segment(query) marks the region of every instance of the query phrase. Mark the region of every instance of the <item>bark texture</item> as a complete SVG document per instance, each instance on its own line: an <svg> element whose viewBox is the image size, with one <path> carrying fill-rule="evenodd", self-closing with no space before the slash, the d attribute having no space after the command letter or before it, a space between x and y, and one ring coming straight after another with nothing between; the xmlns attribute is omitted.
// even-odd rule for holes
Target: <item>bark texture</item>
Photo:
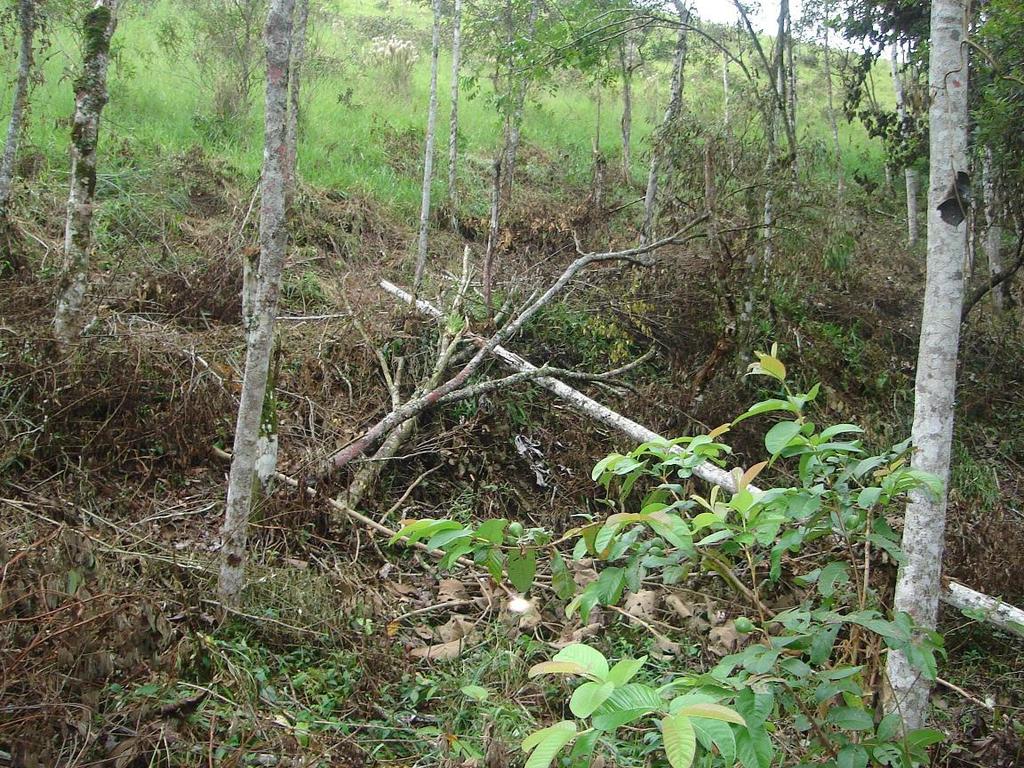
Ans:
<svg viewBox="0 0 1024 768"><path fill-rule="evenodd" d="M261 188L260 233L260 258L248 338L245 367L233 448L222 537L221 564L218 591L221 601L228 605L237 604L244 586L244 573L257 447L274 344L274 332L283 266L288 239L285 214L289 155L286 141L289 88L290 53L293 25L294 0L270 0L265 34L267 51L267 72L265 122L265 142Z"/></svg>
<svg viewBox="0 0 1024 768"><path fill-rule="evenodd" d="M101 113L108 100L107 81L110 43L116 27L118 0L97 0L86 16L83 29L84 49L82 72L75 82L76 103L71 136L71 176L65 228L64 272L53 323L55 334L61 342L68 343L79 335L83 328L82 310L88 285L88 281L97 168L97 148Z"/></svg>
<svg viewBox="0 0 1024 768"><path fill-rule="evenodd" d="M12 100L11 113L3 155L0 161L0 223L7 220L19 143L28 93L30 77L33 64L33 43L36 24L35 19L35 0L18 0L18 21L20 40L18 67Z"/></svg>
<svg viewBox="0 0 1024 768"><path fill-rule="evenodd" d="M644 209L639 240L641 246L653 240L660 177L664 163L668 140L682 110L682 98L684 75L688 46L688 30L690 11L688 5L680 0L674 0L680 23L674 55L670 95L663 121L654 136L644 204Z"/></svg>
<svg viewBox="0 0 1024 768"><path fill-rule="evenodd" d="M438 75L440 40L441 10L441 0L432 0L433 22L431 60L431 73L428 118L426 132L420 214L414 282L414 291L418 293L426 269L431 202L431 187L433 179L433 168L435 148L438 104Z"/></svg>
<svg viewBox="0 0 1024 768"><path fill-rule="evenodd" d="M452 59L450 99L451 103L449 127L448 158L448 199L451 212L451 226L454 231L458 231L458 140L461 61L461 50L462 0L455 0L453 15Z"/></svg>
<svg viewBox="0 0 1024 768"><path fill-rule="evenodd" d="M949 194L959 174L967 172L968 74L967 49L965 45L966 0L934 0L931 7L930 106L930 175L927 274L915 392L915 411L912 435L915 450L912 466L937 476L944 484L948 481L953 424L957 358L963 290L963 267L967 248L965 216L951 216ZM913 493L906 512L902 547L907 558L899 570L894 601L895 610L908 612L921 625L934 628L937 617L947 498L944 490L937 498L923 491ZM917 728L925 722L930 685L901 652L889 651L887 668L892 710L900 713L907 728Z"/></svg>

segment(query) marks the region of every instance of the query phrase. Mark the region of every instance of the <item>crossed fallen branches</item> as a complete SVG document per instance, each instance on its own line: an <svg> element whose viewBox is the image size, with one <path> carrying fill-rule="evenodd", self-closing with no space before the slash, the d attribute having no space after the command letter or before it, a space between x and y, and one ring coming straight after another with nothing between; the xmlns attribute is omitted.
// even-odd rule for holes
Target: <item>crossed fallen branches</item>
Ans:
<svg viewBox="0 0 1024 768"><path fill-rule="evenodd" d="M320 469L318 476L321 480L331 476L384 440L393 432L435 405L466 399L482 393L528 380L550 378L561 375L571 378L589 378L585 375L548 367L522 370L515 375L498 381L469 384L469 380L485 361L505 342L516 334L545 306L561 293L577 274L595 262L622 261L643 266L652 266L650 254L665 246L685 243L695 235L686 235L704 221L707 216L701 216L671 236L646 245L626 250L606 252L584 252L577 241L578 256L541 295L531 299L517 315L487 338L479 341L477 350L455 375L442 382L443 375L457 348L468 338L465 328L452 335L446 334L447 343L441 345L429 388L422 387L403 403L397 404L392 386L393 409L358 438L331 456ZM468 253L463 262L463 275L455 304L460 306L468 283ZM600 381L616 372L598 375Z"/></svg>

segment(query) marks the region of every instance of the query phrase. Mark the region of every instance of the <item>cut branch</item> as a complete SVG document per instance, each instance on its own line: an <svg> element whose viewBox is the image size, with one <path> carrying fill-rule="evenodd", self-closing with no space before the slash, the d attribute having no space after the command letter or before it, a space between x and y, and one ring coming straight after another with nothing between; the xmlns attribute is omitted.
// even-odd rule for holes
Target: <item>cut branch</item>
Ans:
<svg viewBox="0 0 1024 768"><path fill-rule="evenodd" d="M477 352L455 376L423 394L413 398L391 412L357 439L331 457L319 473L321 479L332 475L369 450L394 429L406 421L438 403L442 398L464 387L483 362L505 341L520 331L537 312L555 298L580 271L594 263L619 260L650 267L653 262L645 256L664 246L685 242L684 235L704 220L701 216L676 234L653 243L621 251L594 253L583 253L569 265L542 295L523 309L517 317L480 344ZM451 344L452 352L458 339ZM413 301L411 295L406 303Z"/></svg>

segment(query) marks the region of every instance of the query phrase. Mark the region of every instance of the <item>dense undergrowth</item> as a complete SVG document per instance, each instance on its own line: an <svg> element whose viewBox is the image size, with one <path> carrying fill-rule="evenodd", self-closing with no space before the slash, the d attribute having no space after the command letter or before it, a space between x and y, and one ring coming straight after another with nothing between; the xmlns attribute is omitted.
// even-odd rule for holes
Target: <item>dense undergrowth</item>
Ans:
<svg viewBox="0 0 1024 768"><path fill-rule="evenodd" d="M213 136L184 101L155 120L141 59L159 52L126 54L110 113L113 128L99 185L95 318L86 338L60 355L48 330L59 262L64 184L60 140L38 125L19 183L26 192L16 213L20 268L0 290L0 498L4 530L0 592L0 748L14 765L307 765L311 757L330 765L504 765L527 732L565 715L566 685L527 677L528 668L570 641L597 644L609 658L650 655L641 680L655 686L684 670L707 671L735 646L736 596L717 578L657 587L653 598L569 620L542 572L532 611L511 613L506 593L463 569L439 575L433 563L287 486L259 504L253 532L251 582L243 609L222 618L212 598L226 465L215 450L229 446L243 353L238 302L241 256L257 242L252 209L257 150L244 136ZM811 166L801 192L781 202L779 256L748 337L737 341L727 286L738 276L702 239L663 251L655 267L594 271L539 316L513 344L529 360L597 372L656 351L618 390L591 387L593 396L668 437L706 433L772 393L744 374L750 350L778 345L802 388L821 381L820 419L861 424L872 449L895 445L908 435L923 271L921 254L901 248L900 201L853 188L837 223L829 174ZM324 80L315 92L301 186L290 213L292 240L285 280L279 393L283 472L299 479L384 412L390 402L374 351L353 327L352 311L386 355L404 354L411 372L431 364L433 330L376 289L379 278L407 279L420 123L399 104L347 105ZM593 465L609 453L635 448L528 385L432 411L360 507L392 530L405 518L452 518L468 525L501 518L560 532L605 509L605 491L590 478ZM1024 542L1024 411L1019 398L1024 352L1020 327L980 305L966 324L946 572L977 588L1020 603L1024 587L1016 562ZM590 119L569 120L545 101L527 123L523 165L500 247L501 290L529 294L572 258L574 234L587 246L619 246L634 239L636 189L610 180L598 207L591 182ZM1022 760L1020 644L960 615L945 616L947 686L936 693L937 722L949 739L935 750L933 764L1007 766ZM468 195L459 233L448 230L446 210L435 215L431 272L455 271L463 245L482 246L486 225L482 194ZM492 124L484 106L467 117L468 187L484 189ZM764 425L743 422L729 434L736 465L748 466L762 457ZM699 209L698 182L683 178L665 221L684 222ZM605 765L640 766L652 759L652 745L640 742L604 754ZM67 112L56 68L36 109L48 115ZM883 598L895 573L892 561L876 554L874 575ZM736 208L736 255L757 245ZM158 26L168 10L158 3L133 24ZM799 735L777 734L789 754L800 752ZM782 608L801 593L790 585L774 597ZM607 154L614 158L613 118L605 115ZM765 475L782 484L791 479L782 464ZM578 570L580 587L597 574Z"/></svg>

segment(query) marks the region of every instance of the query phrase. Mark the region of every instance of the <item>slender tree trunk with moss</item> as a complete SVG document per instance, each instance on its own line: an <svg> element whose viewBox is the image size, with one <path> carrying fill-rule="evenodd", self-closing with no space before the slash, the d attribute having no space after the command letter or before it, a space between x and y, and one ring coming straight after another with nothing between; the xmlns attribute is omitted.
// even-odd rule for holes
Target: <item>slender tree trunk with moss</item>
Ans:
<svg viewBox="0 0 1024 768"><path fill-rule="evenodd" d="M453 231L458 231L458 206L459 202L458 191L458 141L462 38L461 28L462 22L462 0L455 0L453 15L452 59L450 94L451 106L450 110L448 156L448 199L451 216L451 226Z"/></svg>
<svg viewBox="0 0 1024 768"><path fill-rule="evenodd" d="M918 170L908 165L904 170L905 180L908 235L908 246L915 247L919 239L918 210L918 197L920 185ZM905 93L896 44L891 48L891 68L894 87L898 119L900 124L900 131L904 130L907 116Z"/></svg>
<svg viewBox="0 0 1024 768"><path fill-rule="evenodd" d="M0 227L4 226L7 221L19 143L22 132L24 116L33 61L33 45L35 29L35 0L18 0L18 23L20 35L19 58L6 141L0 167Z"/></svg>
<svg viewBox="0 0 1024 768"><path fill-rule="evenodd" d="M83 30L83 68L75 83L76 103L71 136L71 176L65 229L64 270L54 318L54 333L62 343L68 343L80 334L84 326L82 314L88 283L97 169L97 148L101 113L108 100L107 84L110 44L117 22L118 0L96 0L92 9L86 14Z"/></svg>
<svg viewBox="0 0 1024 768"><path fill-rule="evenodd" d="M674 0L680 23L674 55L670 96L663 120L652 138L651 158L644 203L644 209L639 238L640 245L644 245L653 240L659 187L659 179L663 166L669 138L682 110L682 96L684 81L684 72L687 55L690 12L688 5L681 0Z"/></svg>
<svg viewBox="0 0 1024 768"><path fill-rule="evenodd" d="M965 218L958 189L959 175L968 172L968 95L967 0L933 0L931 7L930 86L930 173L927 272L915 392L915 407L912 437L915 449L912 467L938 477L945 487L937 496L923 490L913 492L905 517L902 547L905 557L898 574L894 602L895 610L909 613L921 627L935 628L940 594L948 484L954 417L957 363L964 281L963 270L967 248ZM925 723L931 684L902 651L888 651L889 710L898 712L909 730Z"/></svg>
<svg viewBox="0 0 1024 768"><path fill-rule="evenodd" d="M235 432L222 537L221 562L218 591L221 601L227 605L238 604L243 587L249 523L257 457L257 447L271 365L280 286L288 240L286 221L286 200L289 156L286 144L294 0L270 0L265 30L267 65L264 156L261 184L260 239L259 274L255 277L256 294L252 305L242 389Z"/></svg>
<svg viewBox="0 0 1024 768"><path fill-rule="evenodd" d="M431 203L431 187L433 179L433 172L438 104L438 76L440 41L441 11L441 0L432 0L433 22L431 60L431 73L428 116L425 144L421 204L414 283L413 288L414 294L418 294L426 269Z"/></svg>

